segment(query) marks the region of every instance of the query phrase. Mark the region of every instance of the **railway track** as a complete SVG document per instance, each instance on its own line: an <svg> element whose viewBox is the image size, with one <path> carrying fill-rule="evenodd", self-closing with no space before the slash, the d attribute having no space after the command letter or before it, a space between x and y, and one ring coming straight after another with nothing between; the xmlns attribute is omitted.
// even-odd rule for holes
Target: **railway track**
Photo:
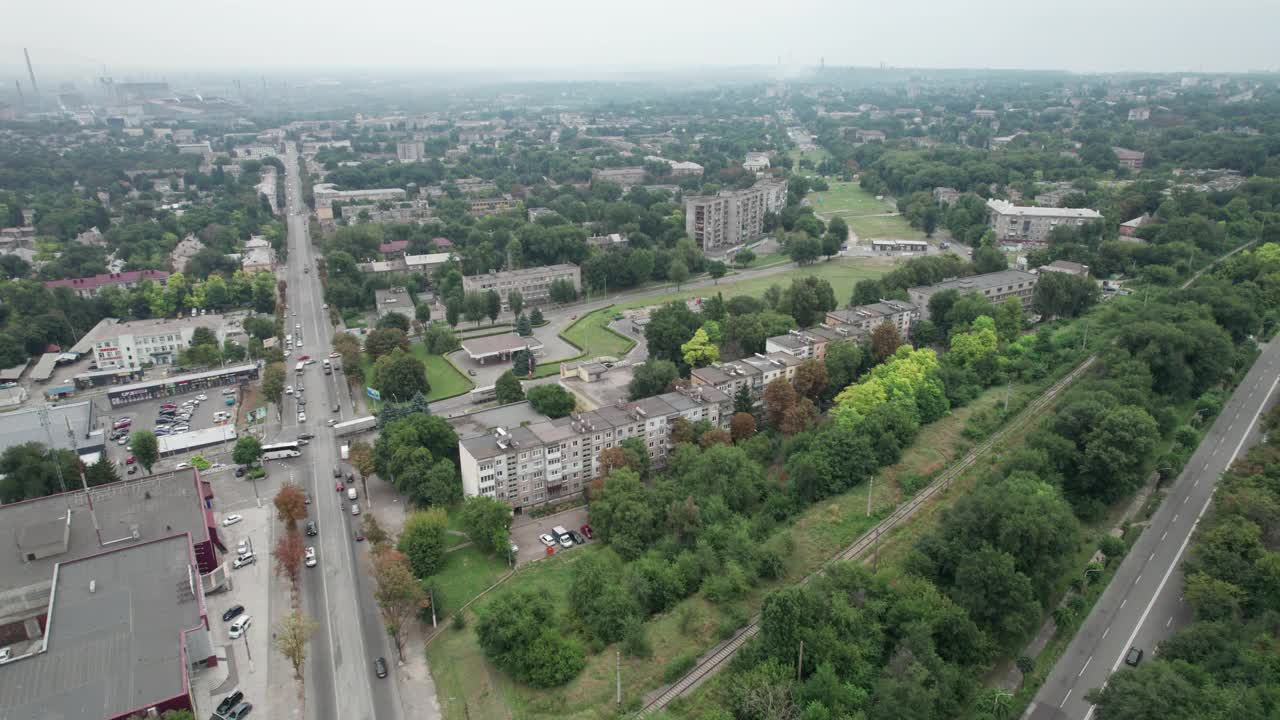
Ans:
<svg viewBox="0 0 1280 720"><path fill-rule="evenodd" d="M800 583L807 583L834 563L861 559L875 545L881 536L912 517L928 501L949 486L950 482L971 467L997 444L1029 422L1094 364L1098 356L1092 354L1029 404L1016 416L988 438L977 445L907 502L900 505L880 522L814 572L804 578ZM715 648L688 673L674 683L664 688L638 711L636 718L643 718L663 709L674 700L693 689L720 670L724 665L743 645L760 631L758 614L731 638Z"/></svg>

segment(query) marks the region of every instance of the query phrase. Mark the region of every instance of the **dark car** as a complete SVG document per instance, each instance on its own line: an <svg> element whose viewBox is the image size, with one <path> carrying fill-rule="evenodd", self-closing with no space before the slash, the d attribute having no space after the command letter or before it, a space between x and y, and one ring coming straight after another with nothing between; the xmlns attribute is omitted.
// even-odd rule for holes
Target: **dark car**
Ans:
<svg viewBox="0 0 1280 720"><path fill-rule="evenodd" d="M244 466L238 466L235 472L235 477L242 477L246 474L247 470Z"/></svg>
<svg viewBox="0 0 1280 720"><path fill-rule="evenodd" d="M387 665L385 660L382 656L375 659L374 664L375 673L378 678L386 678L388 674Z"/></svg>
<svg viewBox="0 0 1280 720"><path fill-rule="evenodd" d="M227 610L222 616L223 622L228 622L243 613L245 609L243 605L235 605Z"/></svg>
<svg viewBox="0 0 1280 720"><path fill-rule="evenodd" d="M568 533L572 541L576 544L585 544L586 540L579 532L572 530L571 529Z"/></svg>
<svg viewBox="0 0 1280 720"><path fill-rule="evenodd" d="M359 542L365 540L365 536L360 528L356 528L353 532L353 536L355 541Z"/></svg>
<svg viewBox="0 0 1280 720"><path fill-rule="evenodd" d="M314 520L308 520L306 524L306 529L305 531L308 536L314 536L318 534L318 530L316 524Z"/></svg>
<svg viewBox="0 0 1280 720"><path fill-rule="evenodd" d="M303 433L298 435L298 440L307 440L314 439L316 435L309 433Z"/></svg>
<svg viewBox="0 0 1280 720"><path fill-rule="evenodd" d="M246 702L238 705L229 713L226 716L227 720L240 720L248 715L252 709L252 704Z"/></svg>
<svg viewBox="0 0 1280 720"><path fill-rule="evenodd" d="M333 478L341 478L342 474L339 467L335 466L333 469Z"/></svg>
<svg viewBox="0 0 1280 720"><path fill-rule="evenodd" d="M237 690L225 698L216 708L216 712L221 715L226 715L230 710L238 705L243 699L245 693Z"/></svg>
<svg viewBox="0 0 1280 720"><path fill-rule="evenodd" d="M1124 662L1128 665L1135 667L1137 667L1143 658L1144 652L1142 649L1135 647L1131 647L1126 655Z"/></svg>
<svg viewBox="0 0 1280 720"><path fill-rule="evenodd" d="M592 529L589 524L585 524L581 526L580 530L583 536L584 536L588 539L593 539L593 533Z"/></svg>

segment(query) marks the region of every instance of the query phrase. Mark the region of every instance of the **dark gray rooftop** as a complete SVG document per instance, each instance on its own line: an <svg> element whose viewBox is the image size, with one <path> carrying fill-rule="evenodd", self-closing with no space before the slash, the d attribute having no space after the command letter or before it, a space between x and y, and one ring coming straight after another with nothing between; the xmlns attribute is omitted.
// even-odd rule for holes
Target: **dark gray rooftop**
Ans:
<svg viewBox="0 0 1280 720"><path fill-rule="evenodd" d="M72 449L81 454L102 449L105 442L105 432L100 428L94 427L97 417L89 401L27 408L0 414L0 452L10 447L31 442L35 442L61 449ZM48 410L48 430L43 426L40 412L43 408ZM68 431L68 423L75 442L74 449Z"/></svg>
<svg viewBox="0 0 1280 720"><path fill-rule="evenodd" d="M202 624L200 581L188 536L178 535L60 564L47 630L46 651L11 662L0 669L0 716L7 720L34 720L114 717L185 693L184 680L183 633Z"/></svg>

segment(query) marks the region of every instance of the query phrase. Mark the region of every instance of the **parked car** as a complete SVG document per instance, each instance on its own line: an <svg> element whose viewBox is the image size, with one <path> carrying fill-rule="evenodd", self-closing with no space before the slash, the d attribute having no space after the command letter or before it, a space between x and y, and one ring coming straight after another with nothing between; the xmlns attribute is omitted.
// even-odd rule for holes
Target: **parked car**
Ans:
<svg viewBox="0 0 1280 720"><path fill-rule="evenodd" d="M244 699L244 693L238 690L236 690L217 705L216 712L220 715L225 715L238 705Z"/></svg>
<svg viewBox="0 0 1280 720"><path fill-rule="evenodd" d="M249 554L252 552L250 539L246 538L240 541L237 546L237 556L243 556Z"/></svg>
<svg viewBox="0 0 1280 720"><path fill-rule="evenodd" d="M161 410L175 409L178 405L171 403L165 403L160 406Z"/></svg>
<svg viewBox="0 0 1280 720"><path fill-rule="evenodd" d="M252 620L250 615L243 615L234 620L229 630L229 635L231 639L239 639L251 625Z"/></svg>
<svg viewBox="0 0 1280 720"><path fill-rule="evenodd" d="M314 439L316 435L309 433L302 433L298 435L298 440L307 440Z"/></svg>
<svg viewBox="0 0 1280 720"><path fill-rule="evenodd" d="M568 534L571 540L576 544L585 544L585 538L576 531L570 530Z"/></svg>
<svg viewBox="0 0 1280 720"><path fill-rule="evenodd" d="M234 395L237 391L233 388L224 388L221 392L221 394L226 395Z"/></svg>
<svg viewBox="0 0 1280 720"><path fill-rule="evenodd" d="M360 542L365 540L365 536L362 530L358 526L353 532L353 537L356 542Z"/></svg>
<svg viewBox="0 0 1280 720"><path fill-rule="evenodd" d="M196 400L201 402L209 400L207 395L202 393L196 397Z"/></svg>
<svg viewBox="0 0 1280 720"><path fill-rule="evenodd" d="M585 538L589 539L593 539L593 530L589 524L585 524L581 526L580 531Z"/></svg>
<svg viewBox="0 0 1280 720"><path fill-rule="evenodd" d="M341 471L339 467L335 466L333 469L333 477L341 479Z"/></svg>
<svg viewBox="0 0 1280 720"><path fill-rule="evenodd" d="M251 703L244 702L238 705L229 713L225 716L227 720L241 720L247 716L251 711L253 707Z"/></svg>
<svg viewBox="0 0 1280 720"><path fill-rule="evenodd" d="M294 394L294 390L293 386L287 386L285 389L285 394L288 395L292 395Z"/></svg>
<svg viewBox="0 0 1280 720"><path fill-rule="evenodd" d="M316 552L314 546L308 546L305 551L305 565L308 567L314 567L317 565Z"/></svg>
<svg viewBox="0 0 1280 720"><path fill-rule="evenodd" d="M314 520L308 520L306 524L305 528L306 535L310 536L314 536L318 534L318 529L316 524Z"/></svg>
<svg viewBox="0 0 1280 720"><path fill-rule="evenodd" d="M245 609L243 605L238 604L228 609L222 616L223 622L228 622L240 615L244 613Z"/></svg>
<svg viewBox="0 0 1280 720"><path fill-rule="evenodd" d="M242 521L243 517L238 514L231 514L224 517L222 524L225 528L226 527L233 525Z"/></svg>
<svg viewBox="0 0 1280 720"><path fill-rule="evenodd" d="M125 461L127 465L131 465L135 463L137 461L135 456L128 456Z"/></svg>
<svg viewBox="0 0 1280 720"><path fill-rule="evenodd" d="M1143 659L1144 653L1142 649L1135 647L1131 647L1125 657L1124 662L1128 665L1135 667L1137 667Z"/></svg>
<svg viewBox="0 0 1280 720"><path fill-rule="evenodd" d="M378 678L386 678L388 674L387 665L385 660L382 656L375 659L374 664L375 673Z"/></svg>
<svg viewBox="0 0 1280 720"><path fill-rule="evenodd" d="M552 547L556 545L556 539L552 535L543 533L539 537L539 539L542 544L548 547Z"/></svg>
<svg viewBox="0 0 1280 720"><path fill-rule="evenodd" d="M127 474L132 475L137 473L139 466L137 465L133 465L128 468Z"/></svg>
<svg viewBox="0 0 1280 720"><path fill-rule="evenodd" d="M233 564L233 569L239 569L248 565L256 562L256 554L251 552L245 555L238 556Z"/></svg>
<svg viewBox="0 0 1280 720"><path fill-rule="evenodd" d="M306 422L306 416L305 412L299 412L297 418L298 416L298 422L301 423Z"/></svg>
<svg viewBox="0 0 1280 720"><path fill-rule="evenodd" d="M238 466L235 472L235 477L243 477L247 471L245 466Z"/></svg>

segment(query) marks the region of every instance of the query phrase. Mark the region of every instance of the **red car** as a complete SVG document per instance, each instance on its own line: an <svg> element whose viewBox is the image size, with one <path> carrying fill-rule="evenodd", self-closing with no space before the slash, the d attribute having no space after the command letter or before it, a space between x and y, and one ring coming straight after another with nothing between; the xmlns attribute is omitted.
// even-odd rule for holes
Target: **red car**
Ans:
<svg viewBox="0 0 1280 720"><path fill-rule="evenodd" d="M126 465L131 465L135 463L136 461L136 457L134 456L129 456L126 460Z"/></svg>
<svg viewBox="0 0 1280 720"><path fill-rule="evenodd" d="M303 355L298 358L299 361L306 361L310 359L310 355Z"/></svg>
<svg viewBox="0 0 1280 720"><path fill-rule="evenodd" d="M355 541L359 542L365 540L365 537L361 529L356 528L353 533Z"/></svg>
<svg viewBox="0 0 1280 720"><path fill-rule="evenodd" d="M336 483L336 491L341 493L344 489L344 484L340 481Z"/></svg>
<svg viewBox="0 0 1280 720"><path fill-rule="evenodd" d="M592 529L589 524L585 524L580 527L580 533L588 539L593 539L593 533Z"/></svg>
<svg viewBox="0 0 1280 720"><path fill-rule="evenodd" d="M177 407L175 404L171 403L166 403L162 405L161 404L161 409L176 409Z"/></svg>

